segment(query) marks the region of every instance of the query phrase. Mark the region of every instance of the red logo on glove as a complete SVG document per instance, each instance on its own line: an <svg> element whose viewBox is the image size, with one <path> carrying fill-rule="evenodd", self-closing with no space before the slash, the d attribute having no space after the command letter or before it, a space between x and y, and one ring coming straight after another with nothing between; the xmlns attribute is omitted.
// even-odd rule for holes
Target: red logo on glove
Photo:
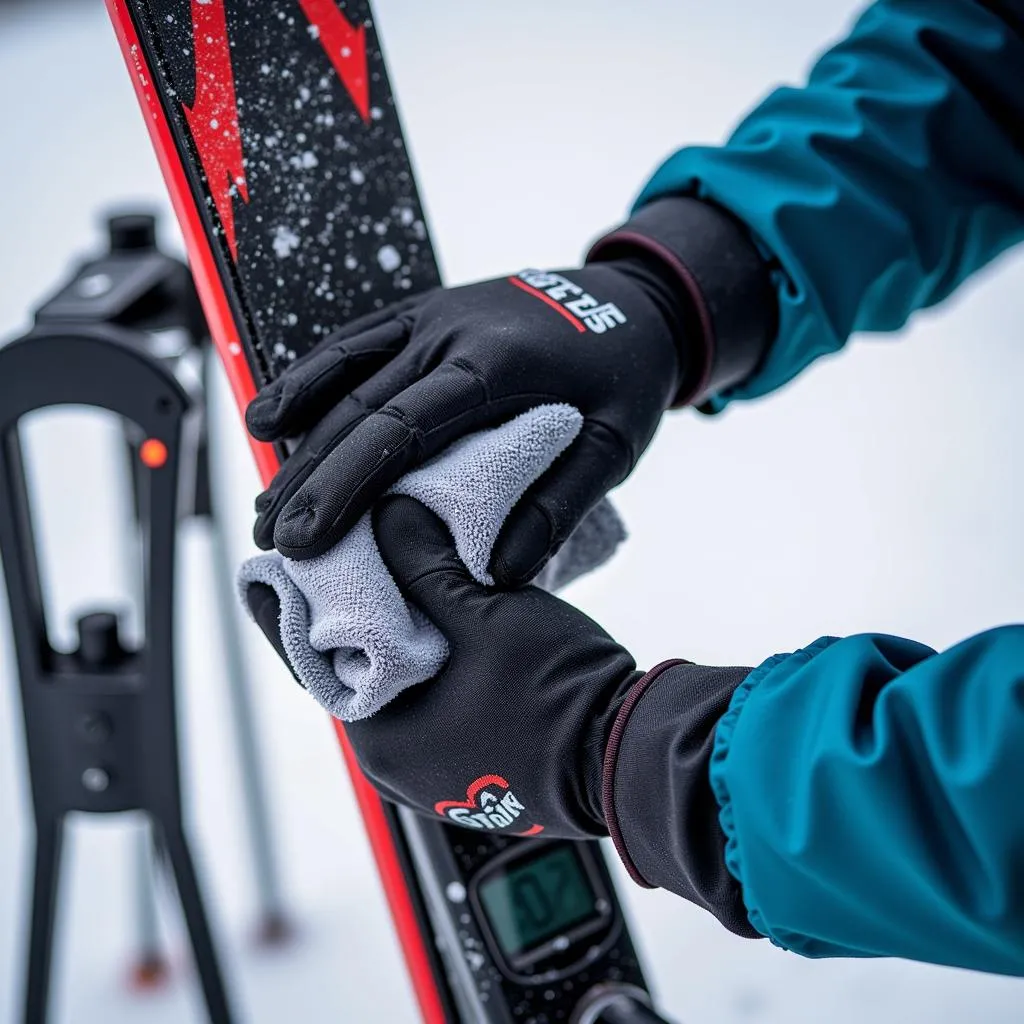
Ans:
<svg viewBox="0 0 1024 1024"><path fill-rule="evenodd" d="M516 823L527 809L516 797L505 779L497 775L484 775L472 782L467 789L465 801L441 801L435 804L435 812L461 826L486 830L505 829ZM535 825L514 834L526 836L536 835L543 831L543 825Z"/></svg>

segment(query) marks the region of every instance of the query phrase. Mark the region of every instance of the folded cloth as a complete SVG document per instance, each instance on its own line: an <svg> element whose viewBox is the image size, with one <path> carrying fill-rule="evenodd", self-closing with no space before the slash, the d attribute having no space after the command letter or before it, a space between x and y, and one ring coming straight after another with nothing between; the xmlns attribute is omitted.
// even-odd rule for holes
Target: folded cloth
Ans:
<svg viewBox="0 0 1024 1024"><path fill-rule="evenodd" d="M304 686L333 716L348 722L371 716L405 689L438 675L448 656L447 641L417 608L406 603L381 558L367 513L336 546L320 557L295 562L275 552L250 558L241 568L237 582L244 604L248 586L256 581L273 587L281 601L280 634L292 668ZM450 528L458 553L475 579L486 586L495 582L487 570L493 545L510 510L523 494L573 441L582 427L583 416L571 405L551 404L532 409L500 427L467 436L395 484L390 491L414 497L435 512ZM551 591L606 562L626 535L621 520L606 499L590 512L533 582Z"/></svg>

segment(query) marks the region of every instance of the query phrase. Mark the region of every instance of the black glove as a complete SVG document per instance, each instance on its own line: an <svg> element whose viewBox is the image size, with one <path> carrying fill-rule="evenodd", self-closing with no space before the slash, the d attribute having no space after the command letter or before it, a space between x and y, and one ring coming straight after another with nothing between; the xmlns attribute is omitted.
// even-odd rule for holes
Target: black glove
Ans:
<svg viewBox="0 0 1024 1024"><path fill-rule="evenodd" d="M513 510L494 552L495 577L514 583L533 576L593 505L630 472L679 389L684 365L673 338L683 332L668 288L638 261L625 260L557 274L533 272L431 293L346 326L261 392L246 411L249 429L258 439L273 441L311 431L257 502L256 543L294 558L317 556L337 543L374 499L405 473L467 433L500 423L544 403L569 402L586 417L581 433L557 465Z"/></svg>
<svg viewBox="0 0 1024 1024"><path fill-rule="evenodd" d="M406 690L372 717L346 726L346 732L365 775L388 798L465 827L497 832L578 838L611 834L629 873L640 885L661 885L710 910L734 932L757 935L746 919L739 888L724 864L724 841L708 776L714 727L749 668L707 668L679 661L667 662L642 675L630 655L587 616L555 597L532 586L506 593L479 586L465 568L442 521L411 497L385 497L373 513L379 550L400 588L446 634L451 657L438 677ZM278 628L279 600L271 587L252 583L246 595L255 619L287 663Z"/></svg>
<svg viewBox="0 0 1024 1024"><path fill-rule="evenodd" d="M666 408L748 372L770 327L763 300L762 262L740 228L726 216L694 200L667 199L646 208L623 230L603 240L584 268L556 273L531 272L416 297L345 326L260 392L246 411L249 430L259 440L275 442L307 435L257 501L256 544L298 559L319 555L334 545L395 480L466 433L501 423L541 403L570 402L586 419L580 436L513 509L494 548L490 570L500 585L515 586L533 577L597 501L628 475L651 439ZM689 248L705 279L681 263Z"/></svg>
<svg viewBox="0 0 1024 1024"><path fill-rule="evenodd" d="M554 596L533 586L507 593L486 588L474 581L459 557L445 523L413 498L398 496L383 499L374 512L374 527L381 553L400 590L425 613L447 638L451 652L444 670L430 682L407 689L373 717L346 725L346 731L363 771L383 794L427 814L437 814L468 827L579 838L607 834L602 804L602 764L610 726L629 689L641 675L631 656L586 615Z"/></svg>
<svg viewBox="0 0 1024 1024"><path fill-rule="evenodd" d="M484 588L472 578L456 551L447 526L433 513L410 496L384 497L373 513L379 550L401 591L431 619L449 641L450 655L443 672L428 682L410 687L369 718L346 724L346 732L363 772L379 791L397 802L471 828L578 838L608 834L602 808L602 763L610 727L630 687L641 677L631 656L586 615L552 595L532 586L508 593ZM287 663L278 628L279 602L272 587L253 583L246 596L255 619Z"/></svg>

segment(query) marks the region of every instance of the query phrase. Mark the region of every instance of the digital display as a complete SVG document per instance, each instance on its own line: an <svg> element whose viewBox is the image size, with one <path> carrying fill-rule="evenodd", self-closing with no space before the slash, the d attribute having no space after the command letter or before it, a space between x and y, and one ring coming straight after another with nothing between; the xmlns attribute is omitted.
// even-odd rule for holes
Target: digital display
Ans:
<svg viewBox="0 0 1024 1024"><path fill-rule="evenodd" d="M578 857L568 844L560 844L557 848L520 865L498 873L484 881L479 888L479 897L499 945L506 956L513 957L552 938L595 915L596 894Z"/></svg>

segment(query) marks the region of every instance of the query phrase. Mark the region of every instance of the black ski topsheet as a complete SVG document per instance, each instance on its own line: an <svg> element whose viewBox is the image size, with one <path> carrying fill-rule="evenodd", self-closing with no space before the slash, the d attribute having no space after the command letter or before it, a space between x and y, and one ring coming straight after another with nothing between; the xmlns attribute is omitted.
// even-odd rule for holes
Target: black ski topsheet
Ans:
<svg viewBox="0 0 1024 1024"><path fill-rule="evenodd" d="M171 101L166 106L175 136L189 147L193 173L202 177L210 232L217 238L222 268L234 277L236 319L242 320L259 380L270 380L329 333L351 319L439 283L439 275L368 0L133 0L130 6L152 69L159 69Z"/></svg>
<svg viewBox="0 0 1024 1024"><path fill-rule="evenodd" d="M186 241L192 268L214 339L239 405L342 323L438 284L439 276L368 0L106 0ZM396 808L380 799L358 768L340 723L335 723L422 1014L428 1024L458 1019ZM264 482L269 482L282 452L251 442Z"/></svg>
<svg viewBox="0 0 1024 1024"><path fill-rule="evenodd" d="M373 20L369 0L107 0L175 206L212 333L240 404L331 332L356 317L441 283ZM335 722L425 1022L435 1024L459 1019L424 900L424 887L411 859L408 838L393 806L382 801L359 770L340 723ZM625 928L620 942L565 989L613 980L642 990L645 982ZM468 834L439 823L454 850L472 849L474 858L485 859L526 840ZM542 1020L553 996L542 986L517 999L514 1017ZM280 452L252 443L265 482L274 472ZM494 998L487 1019L508 1020L509 1006Z"/></svg>

